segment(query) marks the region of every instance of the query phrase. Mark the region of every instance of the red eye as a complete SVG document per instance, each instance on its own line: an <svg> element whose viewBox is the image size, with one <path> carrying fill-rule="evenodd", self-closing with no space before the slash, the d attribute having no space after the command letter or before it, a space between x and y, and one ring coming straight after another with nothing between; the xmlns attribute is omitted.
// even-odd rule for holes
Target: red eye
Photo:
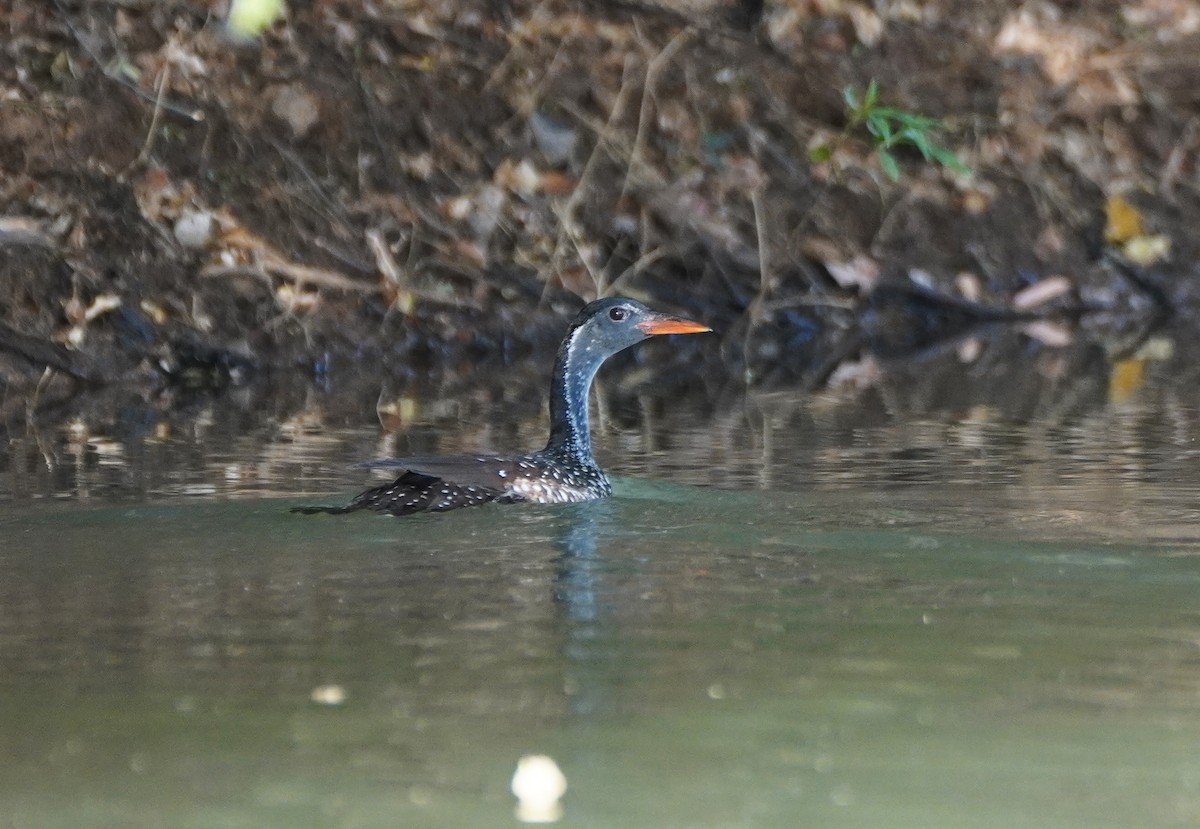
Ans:
<svg viewBox="0 0 1200 829"><path fill-rule="evenodd" d="M609 310L609 317L614 321L622 321L626 319L628 315L627 309L617 306Z"/></svg>

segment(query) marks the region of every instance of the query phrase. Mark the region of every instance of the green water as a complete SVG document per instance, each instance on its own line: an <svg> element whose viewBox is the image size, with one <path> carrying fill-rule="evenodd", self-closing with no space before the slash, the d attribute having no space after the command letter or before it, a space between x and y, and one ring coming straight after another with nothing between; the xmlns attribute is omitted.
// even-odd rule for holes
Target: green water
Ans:
<svg viewBox="0 0 1200 829"><path fill-rule="evenodd" d="M765 491L724 492L681 484L623 482L607 503L554 507L496 507L408 519L290 516L291 499L154 499L128 504L52 500L0 503L0 827L484 827L516 825L508 782L521 754L549 753L569 778L562 827L1180 827L1200 824L1200 546L1189 537L1194 514L1161 486L1141 483L1101 499L1066 483L1040 490L985 476L962 484L865 485L859 479L802 490L799 480ZM314 703L312 690L333 684L346 693L340 705Z"/></svg>

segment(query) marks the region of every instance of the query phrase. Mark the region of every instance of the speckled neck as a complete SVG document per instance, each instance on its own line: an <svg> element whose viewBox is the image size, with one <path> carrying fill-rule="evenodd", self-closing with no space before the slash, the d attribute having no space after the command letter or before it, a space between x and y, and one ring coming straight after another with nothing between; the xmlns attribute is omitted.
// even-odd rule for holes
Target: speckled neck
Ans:
<svg viewBox="0 0 1200 829"><path fill-rule="evenodd" d="M554 368L550 399L550 413L551 431L545 452L567 457L583 466L596 466L591 449L588 410L588 395L592 381L600 366L610 355L581 333L582 327L575 327L559 348Z"/></svg>

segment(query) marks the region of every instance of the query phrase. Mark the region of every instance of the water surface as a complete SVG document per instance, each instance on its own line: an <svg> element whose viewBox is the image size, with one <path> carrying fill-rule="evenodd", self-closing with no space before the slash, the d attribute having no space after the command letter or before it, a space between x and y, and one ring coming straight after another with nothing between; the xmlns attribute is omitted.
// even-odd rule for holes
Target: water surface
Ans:
<svg viewBox="0 0 1200 829"><path fill-rule="evenodd" d="M816 402L770 400L748 409L738 425L665 419L602 428L596 443L619 479L615 498L591 505L494 507L402 519L289 515L289 505L344 497L368 480L345 463L387 450L372 427L306 429L277 422L205 442L178 430L129 444L29 441L11 446L0 526L0 822L2 827L421 827L513 825L509 777L521 754L550 753L570 780L562 825L597 827L1183 827L1200 823L1200 543L1190 462L1196 418L1112 407L1064 422L1014 422L983 412L845 422ZM436 450L536 444L538 423L474 429L463 421ZM315 688L344 692L340 705L312 701Z"/></svg>

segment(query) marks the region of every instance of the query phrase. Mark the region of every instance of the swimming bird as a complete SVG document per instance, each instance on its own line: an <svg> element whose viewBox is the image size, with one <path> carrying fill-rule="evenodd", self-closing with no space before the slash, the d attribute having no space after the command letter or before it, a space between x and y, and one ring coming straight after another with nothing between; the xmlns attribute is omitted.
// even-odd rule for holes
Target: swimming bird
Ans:
<svg viewBox="0 0 1200 829"><path fill-rule="evenodd" d="M610 482L593 457L588 419L588 395L595 374L607 358L653 335L709 332L711 328L684 318L653 311L637 301L625 298L605 298L588 303L573 320L557 352L550 390L550 436L544 449L527 454L507 456L481 455L416 457L370 461L362 466L403 470L393 482L366 490L342 507L296 507L293 512L342 514L364 509L400 516L420 512L440 512L492 502L566 503L606 498L611 492Z"/></svg>

